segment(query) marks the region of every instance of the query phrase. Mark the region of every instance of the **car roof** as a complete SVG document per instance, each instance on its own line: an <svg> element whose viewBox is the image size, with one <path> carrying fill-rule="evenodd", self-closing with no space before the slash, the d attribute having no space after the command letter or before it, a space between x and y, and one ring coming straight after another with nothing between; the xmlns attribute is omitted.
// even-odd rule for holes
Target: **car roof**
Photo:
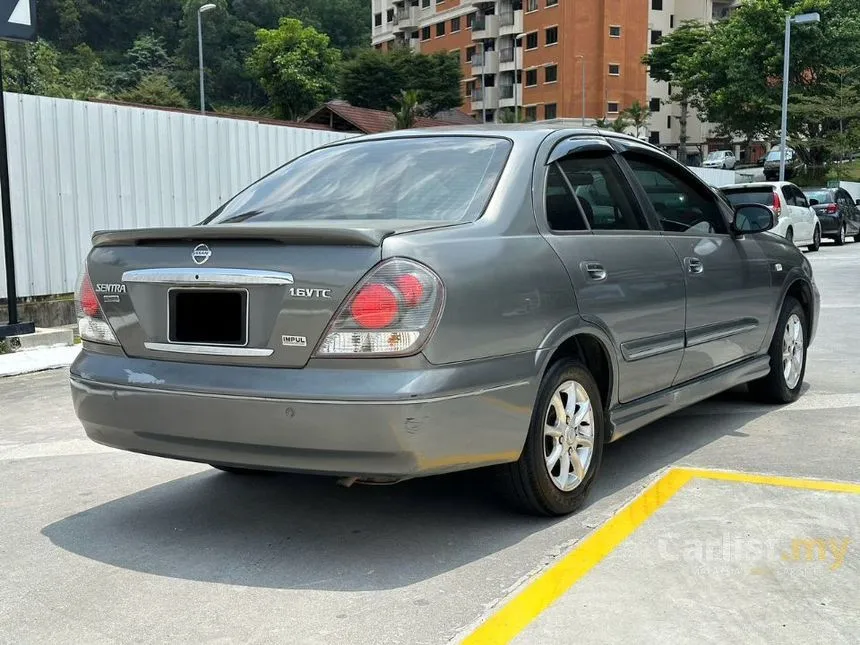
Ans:
<svg viewBox="0 0 860 645"><path fill-rule="evenodd" d="M453 136L496 136L508 138L517 143L523 143L537 145L548 136L557 133L561 133L566 136L608 136L633 141L652 148L656 151L665 154L663 150L647 141L633 136L595 127L585 127L578 125L579 119L559 119L555 120L513 124L502 124L490 123L484 124L439 126L427 128L413 128L360 136L336 142L329 145L339 145L354 142L402 138Z"/></svg>

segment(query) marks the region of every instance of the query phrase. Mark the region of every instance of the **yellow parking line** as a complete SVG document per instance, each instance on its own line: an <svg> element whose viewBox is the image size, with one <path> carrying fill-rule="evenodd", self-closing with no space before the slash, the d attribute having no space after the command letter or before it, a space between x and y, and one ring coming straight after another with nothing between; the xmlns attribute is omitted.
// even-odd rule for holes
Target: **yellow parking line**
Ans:
<svg viewBox="0 0 860 645"><path fill-rule="evenodd" d="M539 576L478 627L462 641L463 645L494 644L508 643L521 631L620 544L693 478L741 482L822 491L860 493L860 484L688 468L672 468L628 505L553 566Z"/></svg>
<svg viewBox="0 0 860 645"><path fill-rule="evenodd" d="M860 494L860 484L845 482L839 482L769 475L751 474L735 472L687 468L678 468L688 474L692 478L698 478L767 485L792 488L833 492L842 492Z"/></svg>

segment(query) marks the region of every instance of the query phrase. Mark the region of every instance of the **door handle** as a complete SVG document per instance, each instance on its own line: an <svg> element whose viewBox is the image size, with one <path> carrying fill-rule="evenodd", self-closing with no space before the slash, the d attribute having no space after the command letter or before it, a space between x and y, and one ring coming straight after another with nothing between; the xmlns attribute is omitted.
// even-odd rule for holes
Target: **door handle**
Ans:
<svg viewBox="0 0 860 645"><path fill-rule="evenodd" d="M703 263L700 259L693 257L684 258L688 272L695 275L703 273L704 269Z"/></svg>
<svg viewBox="0 0 860 645"><path fill-rule="evenodd" d="M584 273L591 279L595 281L601 281L606 279L607 273L603 266L596 262L582 262L580 266Z"/></svg>

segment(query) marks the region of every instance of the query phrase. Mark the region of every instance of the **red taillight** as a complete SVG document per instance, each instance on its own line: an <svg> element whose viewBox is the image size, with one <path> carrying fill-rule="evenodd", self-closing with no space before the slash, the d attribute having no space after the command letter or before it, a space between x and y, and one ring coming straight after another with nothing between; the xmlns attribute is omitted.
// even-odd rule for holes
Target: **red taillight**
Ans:
<svg viewBox="0 0 860 645"><path fill-rule="evenodd" d="M838 212L838 208L837 204L833 203L831 203L827 205L826 212L828 214L837 214Z"/></svg>
<svg viewBox="0 0 860 645"><path fill-rule="evenodd" d="M423 298L424 294L424 286L421 280L414 274L409 273L401 276L397 278L395 283L402 296L407 306L413 307L419 304Z"/></svg>
<svg viewBox="0 0 860 645"><path fill-rule="evenodd" d="M362 288L355 296L351 304L351 313L356 322L362 327L369 329L381 329L391 325L399 316L399 305L397 297L392 288L383 284L373 283Z"/></svg>
<svg viewBox="0 0 860 645"><path fill-rule="evenodd" d="M86 316L92 317L96 317L100 315L100 306L91 282L88 275L84 275L81 287L80 300L81 308Z"/></svg>
<svg viewBox="0 0 860 645"><path fill-rule="evenodd" d="M779 195L779 193L775 191L773 195L773 208L776 219L779 219L781 212L781 201Z"/></svg>

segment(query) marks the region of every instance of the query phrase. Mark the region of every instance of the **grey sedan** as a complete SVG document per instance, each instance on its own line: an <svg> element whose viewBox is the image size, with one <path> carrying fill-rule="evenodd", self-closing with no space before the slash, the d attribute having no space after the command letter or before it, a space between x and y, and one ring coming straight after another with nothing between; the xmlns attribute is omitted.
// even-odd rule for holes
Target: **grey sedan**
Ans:
<svg viewBox="0 0 860 645"><path fill-rule="evenodd" d="M650 422L743 382L759 398L779 404L794 401L802 390L807 352L818 322L819 296L809 263L791 243L764 232L773 225L771 209L755 204L733 206L683 166L646 142L609 132L531 124L505 127L414 130L342 141L299 157L244 190L195 227L96 232L76 294L83 350L70 370L74 407L90 439L135 452L200 462L234 473L276 470L338 476L346 482L387 482L483 466L528 513L569 514L581 505L600 467L603 446Z"/></svg>

